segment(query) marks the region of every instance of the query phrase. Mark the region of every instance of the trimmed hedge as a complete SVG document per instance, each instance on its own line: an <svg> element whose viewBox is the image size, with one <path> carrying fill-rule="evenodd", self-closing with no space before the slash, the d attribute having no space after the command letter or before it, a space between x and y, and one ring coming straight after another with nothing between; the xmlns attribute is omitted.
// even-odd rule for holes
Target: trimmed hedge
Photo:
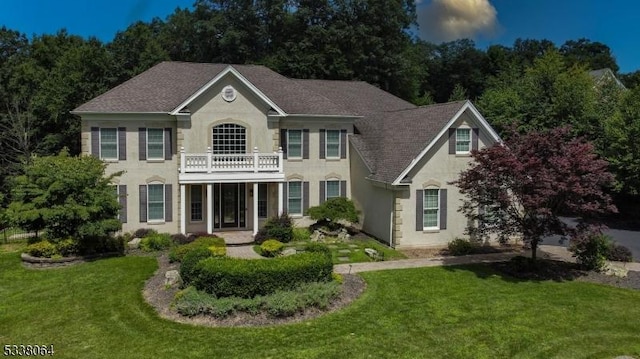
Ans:
<svg viewBox="0 0 640 359"><path fill-rule="evenodd" d="M197 273L196 268L200 261L213 256L213 253L206 247L197 247L192 249L185 254L179 269L180 275L183 281L183 283L188 284L192 282L194 278Z"/></svg>
<svg viewBox="0 0 640 359"><path fill-rule="evenodd" d="M280 290L291 290L303 283L330 281L333 268L332 259L324 254L307 252L300 254L268 260L253 260L229 258L207 258L199 262L194 268L192 285L199 289L214 295L219 298L233 296L245 298L252 298L258 295L267 295Z"/></svg>
<svg viewBox="0 0 640 359"><path fill-rule="evenodd" d="M199 237L192 242L187 244L185 244L172 248L169 253L169 258L170 262L181 262L186 254L191 251L197 248L205 248L216 247L211 250L214 256L222 256L226 255L226 245L223 238L215 237Z"/></svg>
<svg viewBox="0 0 640 359"><path fill-rule="evenodd" d="M34 243L27 246L26 251L28 254L34 257L50 258L55 255L59 254L56 246L52 243L46 240Z"/></svg>
<svg viewBox="0 0 640 359"><path fill-rule="evenodd" d="M172 247L174 243L170 235L165 233L152 233L145 237L140 241L140 249L146 252L157 251L163 250Z"/></svg>

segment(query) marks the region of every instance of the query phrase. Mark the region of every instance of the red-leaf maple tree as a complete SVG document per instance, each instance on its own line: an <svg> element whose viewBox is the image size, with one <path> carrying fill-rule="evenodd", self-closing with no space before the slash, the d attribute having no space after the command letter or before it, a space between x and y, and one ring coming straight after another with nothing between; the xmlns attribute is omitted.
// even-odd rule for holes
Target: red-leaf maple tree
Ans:
<svg viewBox="0 0 640 359"><path fill-rule="evenodd" d="M481 239L495 233L501 240L519 235L532 249L532 259L535 260L537 247L544 237L555 234L573 236L598 225L598 216L617 211L610 197L603 189L612 183L613 177L607 170L608 163L596 155L592 144L574 136L568 126L549 130L522 134L511 128L507 142L472 152L473 161L468 169L462 172L457 180L451 183L458 186L465 198L460 209L473 224L468 227L468 234ZM578 216L578 225L574 228L570 227L559 218L562 213Z"/></svg>

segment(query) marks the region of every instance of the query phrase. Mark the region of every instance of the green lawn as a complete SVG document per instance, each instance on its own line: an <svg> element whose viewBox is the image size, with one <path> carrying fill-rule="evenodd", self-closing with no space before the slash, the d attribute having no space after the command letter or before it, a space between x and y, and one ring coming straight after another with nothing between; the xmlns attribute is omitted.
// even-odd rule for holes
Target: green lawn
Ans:
<svg viewBox="0 0 640 359"><path fill-rule="evenodd" d="M363 273L368 285L365 294L348 308L301 324L261 328L205 328L179 324L160 319L142 299L141 288L157 267L154 257L124 257L108 259L55 270L27 270L21 266L18 252L0 253L0 344L53 344L58 358L514 358L609 358L624 354L640 357L639 323L640 313L640 292L577 282L519 282L504 279L483 266L447 267Z"/></svg>
<svg viewBox="0 0 640 359"><path fill-rule="evenodd" d="M348 263L369 262L373 261L364 251L365 248L373 248L381 254L383 260L392 260L403 259L407 258L404 254L384 245L372 238L358 238L343 242L335 241L335 243L327 243L327 245L331 251L334 264ZM288 247L294 247L298 249L303 249L310 242L304 241L292 242L285 244Z"/></svg>

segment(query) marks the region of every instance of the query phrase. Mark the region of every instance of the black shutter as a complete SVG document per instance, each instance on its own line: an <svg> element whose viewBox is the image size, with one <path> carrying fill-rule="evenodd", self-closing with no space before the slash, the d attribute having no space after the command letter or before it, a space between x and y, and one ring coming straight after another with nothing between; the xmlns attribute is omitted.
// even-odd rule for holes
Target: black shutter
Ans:
<svg viewBox="0 0 640 359"><path fill-rule="evenodd" d="M320 142L319 149L319 158L321 159L325 159L326 157L325 153L326 149L325 140L326 142L326 130L324 129L320 129L320 136L319 134L320 139L319 144Z"/></svg>
<svg viewBox="0 0 640 359"><path fill-rule="evenodd" d="M325 181L320 181L319 184L319 204L321 204L325 202Z"/></svg>
<svg viewBox="0 0 640 359"><path fill-rule="evenodd" d="M99 141L100 131L99 127L91 127L91 142L90 147L91 155L96 156L94 157L100 158L100 145Z"/></svg>
<svg viewBox="0 0 640 359"><path fill-rule="evenodd" d="M119 201L120 207L119 218L122 223L127 223L127 186L125 185L119 185L119 191L118 189L119 197Z"/></svg>
<svg viewBox="0 0 640 359"><path fill-rule="evenodd" d="M140 222L147 222L147 185L140 185L139 188L139 206Z"/></svg>
<svg viewBox="0 0 640 359"><path fill-rule="evenodd" d="M341 130L340 133L340 158L342 159L346 159L347 145L347 130Z"/></svg>
<svg viewBox="0 0 640 359"><path fill-rule="evenodd" d="M303 150L302 148L303 154L303 159L309 159L309 129L303 129Z"/></svg>
<svg viewBox="0 0 640 359"><path fill-rule="evenodd" d="M455 133L456 135L456 130L455 128L451 128L447 131L449 131L449 154L455 154L456 152L456 140Z"/></svg>
<svg viewBox="0 0 640 359"><path fill-rule="evenodd" d="M424 227L424 206L423 208L424 202L424 190L416 190L416 231L423 231Z"/></svg>
<svg viewBox="0 0 640 359"><path fill-rule="evenodd" d="M302 202L303 210L303 215L306 215L308 211L309 207L309 183L310 182L306 181L302 183L303 189L303 198Z"/></svg>
<svg viewBox="0 0 640 359"><path fill-rule="evenodd" d="M447 190L445 189L440 189L440 229L446 229L447 227Z"/></svg>
<svg viewBox="0 0 640 359"><path fill-rule="evenodd" d="M126 160L126 128L122 127L118 127L118 159L121 160Z"/></svg>
<svg viewBox="0 0 640 359"><path fill-rule="evenodd" d="M167 160L171 160L172 158L173 151L172 150L173 143L172 138L172 129L170 128L165 128L164 131L164 159Z"/></svg>
<svg viewBox="0 0 640 359"><path fill-rule="evenodd" d="M472 150L478 150L479 131L479 128L473 128L472 131L473 132L472 137Z"/></svg>
<svg viewBox="0 0 640 359"><path fill-rule="evenodd" d="M283 198L283 211L284 213L288 213L288 182L284 182L283 185L283 192L284 193L280 194Z"/></svg>
<svg viewBox="0 0 640 359"><path fill-rule="evenodd" d="M341 181L340 182L340 191L341 197L347 197L347 181L345 180Z"/></svg>
<svg viewBox="0 0 640 359"><path fill-rule="evenodd" d="M166 184L164 185L165 195L165 222L172 222L173 207L172 206L172 185L170 184Z"/></svg>
<svg viewBox="0 0 640 359"><path fill-rule="evenodd" d="M146 149L147 151L146 134L146 128L139 128L139 160L146 160L147 158Z"/></svg>
<svg viewBox="0 0 640 359"><path fill-rule="evenodd" d="M288 158L287 153L287 130L285 129L281 129L280 132L280 147L282 148L283 154L283 158L286 159Z"/></svg>

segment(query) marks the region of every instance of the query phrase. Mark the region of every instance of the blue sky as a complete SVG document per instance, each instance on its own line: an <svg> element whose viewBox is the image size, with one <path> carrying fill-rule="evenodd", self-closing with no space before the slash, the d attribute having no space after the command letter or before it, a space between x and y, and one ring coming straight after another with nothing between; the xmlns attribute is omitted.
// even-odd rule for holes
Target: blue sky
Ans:
<svg viewBox="0 0 640 359"><path fill-rule="evenodd" d="M472 37L482 49L491 44L500 44L511 46L516 38L549 39L559 46L567 40L585 38L607 44L612 50L623 73L640 70L640 2L632 0L417 0L423 37L430 41L448 40L457 36ZM148 21L154 17L166 18L177 7L191 7L195 0L31 0L0 0L0 24L29 35L51 33L65 27L69 33L84 36L95 36L106 42L111 41L118 30L124 30L130 24L138 20ZM435 23L433 16L446 23L446 16L452 16L462 21L462 30L442 29L434 39L424 32L435 33L437 29L428 26Z"/></svg>

